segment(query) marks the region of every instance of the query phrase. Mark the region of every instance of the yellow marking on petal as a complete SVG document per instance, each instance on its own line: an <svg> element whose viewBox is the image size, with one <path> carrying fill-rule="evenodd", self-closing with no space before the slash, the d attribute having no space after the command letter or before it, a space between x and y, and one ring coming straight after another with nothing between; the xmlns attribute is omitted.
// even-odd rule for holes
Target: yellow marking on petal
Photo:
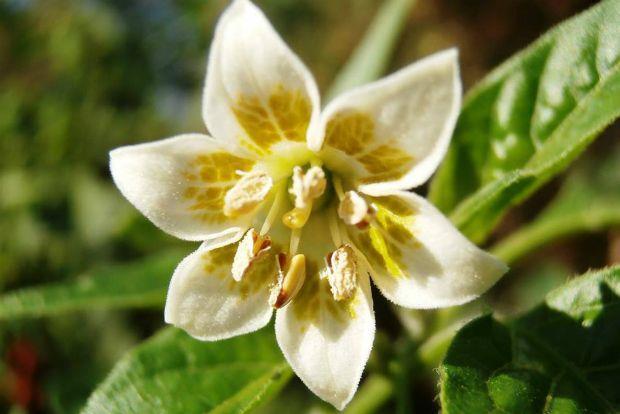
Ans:
<svg viewBox="0 0 620 414"><path fill-rule="evenodd" d="M216 276L220 278L228 277L237 248L237 244L230 244L228 245L211 250L203 254L204 265L204 269L207 274Z"/></svg>
<svg viewBox="0 0 620 414"><path fill-rule="evenodd" d="M226 193L239 178L238 172L248 172L253 166L255 161L224 152L216 152L207 154L199 154L188 164L187 168L181 175L185 181L185 186L181 194L188 202L188 210L194 213L198 219L211 223L224 222L228 218L223 214L224 198Z"/></svg>
<svg viewBox="0 0 620 414"><path fill-rule="evenodd" d="M418 244L413 233L412 228L414 217L413 215L403 215L395 214L394 212L378 203L375 203L374 206L376 210L376 217L377 221L390 237L396 241L403 244Z"/></svg>
<svg viewBox="0 0 620 414"><path fill-rule="evenodd" d="M370 176L362 178L361 182L365 183L380 182L398 179L405 175L410 168L414 159L407 153L398 147L386 145L381 145L365 154L357 158L358 160L370 174Z"/></svg>
<svg viewBox="0 0 620 414"><path fill-rule="evenodd" d="M371 183L397 179L402 177L412 166L414 159L408 152L397 144L394 139L378 139L376 133L375 122L372 117L361 112L350 112L336 115L326 126L325 144L355 158L368 173L359 180L363 183Z"/></svg>
<svg viewBox="0 0 620 414"><path fill-rule="evenodd" d="M208 277L216 277L226 282L226 288L232 293L237 293L240 299L244 300L250 296L255 294L262 290L266 290L271 282L276 279L276 267L272 254L266 254L257 259L247 271L244 275L242 280L238 282L234 280L231 274L232 263L237 249L238 243L234 243L206 252L202 257L204 263L203 268Z"/></svg>
<svg viewBox="0 0 620 414"><path fill-rule="evenodd" d="M372 199L372 205L376 213L375 219L367 232L357 233L357 239L360 248L373 265L383 267L391 276L400 277L404 275L403 250L407 248L417 248L421 245L416 238L413 229L416 211L409 205L397 197L378 197Z"/></svg>
<svg viewBox="0 0 620 414"><path fill-rule="evenodd" d="M326 127L325 143L332 147L340 150L349 155L354 155L362 152L372 143L375 137L374 128L374 122L371 117L358 112L337 115L329 121Z"/></svg>
<svg viewBox="0 0 620 414"><path fill-rule="evenodd" d="M334 319L340 323L346 323L347 321L356 317L356 307L359 302L360 288L357 288L355 292L347 299L336 301L333 297L328 279L320 276L317 264L310 260L306 260L306 279L303 286L291 304L292 309L298 320L302 323L301 330L307 329L307 324L317 324L320 316L321 312L326 311Z"/></svg>
<svg viewBox="0 0 620 414"><path fill-rule="evenodd" d="M401 260L402 256L401 250L394 244L385 239L385 238L379 229L375 226L370 226L367 232L360 234L359 240L360 242L361 251L365 253L370 253L370 258L372 262L381 264L392 276L399 277L404 275L401 269L402 264Z"/></svg>
<svg viewBox="0 0 620 414"><path fill-rule="evenodd" d="M277 85L267 99L263 99L259 96L241 95L234 104L232 109L238 121L251 141L249 148L254 149L258 148L260 153L269 153L271 146L283 140L299 142L304 142L306 138L306 131L309 124L312 109L309 101L302 91L294 91L288 90L281 85Z"/></svg>

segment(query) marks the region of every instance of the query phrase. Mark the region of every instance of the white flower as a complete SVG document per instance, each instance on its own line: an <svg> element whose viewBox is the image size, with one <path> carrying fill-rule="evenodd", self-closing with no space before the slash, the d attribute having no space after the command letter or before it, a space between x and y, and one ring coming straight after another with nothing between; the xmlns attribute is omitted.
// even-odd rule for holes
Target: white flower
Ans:
<svg viewBox="0 0 620 414"><path fill-rule="evenodd" d="M203 100L203 118L212 136L187 134L152 143L119 148L111 152L111 173L123 195L159 228L182 239L204 241L198 250L183 260L172 277L164 318L200 340L218 340L257 330L268 323L276 307L276 337L284 355L301 380L317 395L341 410L353 397L372 347L375 327L369 275L385 297L404 308L433 308L462 304L482 294L506 271L506 266L468 241L428 201L406 190L426 182L445 155L459 110L461 93L456 50L449 50L430 56L377 82L343 93L321 111L317 86L302 62L290 51L260 11L247 0L235 0L220 19L211 48Z"/></svg>

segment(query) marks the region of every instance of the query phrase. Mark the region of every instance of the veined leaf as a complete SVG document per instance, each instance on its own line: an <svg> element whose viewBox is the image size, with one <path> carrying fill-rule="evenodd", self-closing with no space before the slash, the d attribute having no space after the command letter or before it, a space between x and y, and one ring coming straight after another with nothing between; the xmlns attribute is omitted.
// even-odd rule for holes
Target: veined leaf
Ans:
<svg viewBox="0 0 620 414"><path fill-rule="evenodd" d="M409 11L417 0L389 0L384 3L374 19L366 34L359 44L346 64L338 74L325 97L326 102L343 92L352 88L375 80L383 75L389 64L398 37L404 26Z"/></svg>
<svg viewBox="0 0 620 414"><path fill-rule="evenodd" d="M442 409L444 413L516 413L520 414L539 413L618 413L620 409L620 388L617 383L620 372L620 331L617 324L620 319L620 266L586 274L549 293L545 303L516 320L503 324L486 315L468 324L457 334L440 368Z"/></svg>
<svg viewBox="0 0 620 414"><path fill-rule="evenodd" d="M556 199L530 224L523 227L503 240L493 248L492 252L506 262L511 263L539 247L561 237L581 232L596 231L615 225L620 225L620 147L605 161L591 160L568 177Z"/></svg>
<svg viewBox="0 0 620 414"><path fill-rule="evenodd" d="M129 264L101 267L74 280L16 290L0 296L0 320L14 318L47 316L69 311L90 310L96 307L105 308L142 307L163 305L170 279L175 267L184 256L183 252L176 251L161 254Z"/></svg>
<svg viewBox="0 0 620 414"><path fill-rule="evenodd" d="M90 397L82 414L141 413L183 414L202 413L244 413L266 401L281 389L291 377L292 372L284 360L270 329L264 329L255 333L223 341L213 342L201 342L190 337L182 331L175 328L167 328L132 351L121 360L106 379Z"/></svg>
<svg viewBox="0 0 620 414"><path fill-rule="evenodd" d="M550 178L564 169L608 125L620 115L620 1L606 0L555 28L529 47L500 66L473 89L466 98L448 156L432 183L430 198L443 212L451 212L451 218L464 233L476 241L483 240L508 208L522 200Z"/></svg>

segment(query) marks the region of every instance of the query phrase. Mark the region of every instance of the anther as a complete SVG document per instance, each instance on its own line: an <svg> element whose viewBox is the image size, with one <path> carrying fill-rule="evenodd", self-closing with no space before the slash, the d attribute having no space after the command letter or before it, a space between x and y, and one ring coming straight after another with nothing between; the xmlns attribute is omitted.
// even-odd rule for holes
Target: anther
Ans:
<svg viewBox="0 0 620 414"><path fill-rule="evenodd" d="M241 281L244 276L248 271L253 263L267 253L270 249L272 244L271 239L267 236L261 236L252 228L246 232L239 244L233 260L231 272L234 280Z"/></svg>
<svg viewBox="0 0 620 414"><path fill-rule="evenodd" d="M243 175L231 189L225 194L223 212L228 217L235 217L250 213L263 201L273 186L273 182L271 178L266 172L251 172Z"/></svg>
<svg viewBox="0 0 620 414"><path fill-rule="evenodd" d="M357 266L353 249L348 244L344 244L326 257L327 269L327 275L333 297L337 301L345 300L351 298L355 292L357 287Z"/></svg>
<svg viewBox="0 0 620 414"><path fill-rule="evenodd" d="M278 279L275 285L271 288L271 292L269 300L269 304L273 307L277 309L281 308L288 304L297 294L303 285L306 271L305 266L305 256L301 254L294 255L289 263L286 253L279 253L276 258L278 269Z"/></svg>
<svg viewBox="0 0 620 414"><path fill-rule="evenodd" d="M340 203L338 209L338 216L348 225L355 225L359 227L358 225L363 224L368 221L366 219L369 212L369 207L364 198L354 191L347 191Z"/></svg>

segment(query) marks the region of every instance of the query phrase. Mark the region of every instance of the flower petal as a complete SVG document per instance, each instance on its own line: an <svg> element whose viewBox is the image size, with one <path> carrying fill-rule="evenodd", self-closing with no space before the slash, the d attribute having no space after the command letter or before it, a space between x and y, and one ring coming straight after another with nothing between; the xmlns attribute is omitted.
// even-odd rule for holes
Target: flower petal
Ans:
<svg viewBox="0 0 620 414"><path fill-rule="evenodd" d="M459 112L461 97L461 85L459 75L457 50L451 49L426 58L374 83L349 91L338 97L325 108L320 121L309 133L309 147L315 151L323 147L322 153L327 165L345 177L354 176L360 191L373 195L382 195L394 190L407 189L420 185L429 178L445 155Z"/></svg>
<svg viewBox="0 0 620 414"><path fill-rule="evenodd" d="M374 314L369 279L366 272L358 274L358 287L351 299L336 302L333 298L327 278L320 279L316 266L309 266L305 284L300 292L289 305L276 312L276 337L285 357L297 375L311 391L340 410L346 406L353 396L357 388L373 344L375 329Z"/></svg>
<svg viewBox="0 0 620 414"><path fill-rule="evenodd" d="M492 286L507 270L507 266L491 255L480 249L468 240L433 206L423 198L409 192L395 192L390 196L373 198L371 204L376 210L375 219L367 231L353 234L359 249L365 254L371 268L371 275L376 285L387 298L399 305L411 308L435 308L462 304L479 296Z"/></svg>
<svg viewBox="0 0 620 414"><path fill-rule="evenodd" d="M275 279L275 261L273 256L266 257L255 263L239 283L231 277L231 265L238 243L231 244L230 240L218 244L211 244L208 249L202 247L184 259L175 270L168 292L165 311L165 321L183 329L197 339L211 341L228 338L257 330L266 325L271 318L273 308L268 304L269 286Z"/></svg>
<svg viewBox="0 0 620 414"><path fill-rule="evenodd" d="M314 80L304 65L280 38L261 11L248 0L235 0L219 20L211 47L203 100L203 117L211 134L219 139L238 140L243 147L260 154L275 152L286 143L302 144L305 149L306 130L311 120L317 118L320 106L318 90Z"/></svg>
<svg viewBox="0 0 620 414"><path fill-rule="evenodd" d="M223 203L225 194L238 178L237 171L249 171L254 165L254 161L233 152L222 143L204 135L196 134L189 134L150 143L121 147L110 152L110 167L113 179L124 196L139 210L157 226L169 233L184 240L206 240L230 233L236 233L247 228L250 217L246 216L230 219L223 214Z"/></svg>

